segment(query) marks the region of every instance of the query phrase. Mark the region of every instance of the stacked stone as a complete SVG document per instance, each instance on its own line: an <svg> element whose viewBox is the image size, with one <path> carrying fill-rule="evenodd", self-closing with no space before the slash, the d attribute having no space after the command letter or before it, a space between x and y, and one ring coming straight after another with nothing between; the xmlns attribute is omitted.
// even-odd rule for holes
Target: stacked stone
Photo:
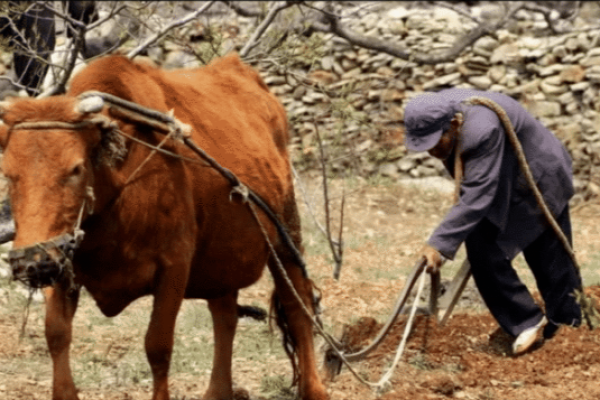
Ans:
<svg viewBox="0 0 600 400"><path fill-rule="evenodd" d="M563 141L573 156L577 190L583 197L598 193L598 183L594 181L594 168L600 161L600 29L547 37L538 37L533 34L546 26L542 16L523 12L516 25L498 31L495 38L484 36L454 61L435 65L419 65L386 54L352 46L347 42L330 34L322 35L323 57L291 70L272 68L263 71L272 90L280 96L288 111L295 135L293 147L299 168L320 166L315 122L329 154L329 166L335 171L350 171L368 175L379 174L393 178L433 176L445 173L441 163L426 154L408 154L402 145L403 107L407 100L420 92L448 87L472 88L506 93L519 101ZM457 39L476 26L474 22L449 9L439 8L413 10L397 7L382 13L368 13L347 23L349 28L366 35L390 41L413 52L428 54L449 49Z"/></svg>
<svg viewBox="0 0 600 400"><path fill-rule="evenodd" d="M386 176L394 179L445 175L441 162L425 154L409 154L402 145L403 127L403 109L408 99L421 92L449 87L461 87L495 91L508 94L518 100L563 141L573 157L577 191L582 198L600 193L600 182L596 182L595 169L600 163L600 29L587 29L597 25L599 15L583 16L573 21L574 33L548 36L547 24L542 15L521 10L511 23L491 36L482 37L453 61L433 65L417 64L386 54L350 45L347 41L330 34L317 34L297 42L297 48L285 49L288 55L295 54L293 65L254 59L271 90L280 97L288 112L293 136L291 147L297 169L321 167L318 137L324 143L328 168L333 172L366 176ZM366 36L378 38L408 50L411 54L432 54L450 49L458 39L477 26L474 21L453 10L438 6L418 10L410 1L399 7L397 2L366 2L357 10L356 3L352 4L352 13L341 20L348 28ZM239 48L247 41L257 21L225 13L222 22L222 53ZM166 68L192 67L201 65L197 58L179 44L168 42L163 47L150 49L151 58ZM481 6L469 8L470 15L492 23L505 14L502 2L481 2ZM206 26L196 24L187 34L201 37ZM10 65L10 54L0 52L0 74L4 65ZM584 2L584 8L592 9L599 6Z"/></svg>

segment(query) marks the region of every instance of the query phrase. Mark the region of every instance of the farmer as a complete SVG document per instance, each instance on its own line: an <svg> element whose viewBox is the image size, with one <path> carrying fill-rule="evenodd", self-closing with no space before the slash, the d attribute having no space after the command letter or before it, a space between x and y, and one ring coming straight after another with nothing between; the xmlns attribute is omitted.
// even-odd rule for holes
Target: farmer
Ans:
<svg viewBox="0 0 600 400"><path fill-rule="evenodd" d="M441 267L443 258L453 259L461 243L465 242L467 254L475 282L487 306L502 328L516 338L513 344L513 354L521 354L530 348L542 329L545 340L553 337L561 324L576 326L581 323L581 310L573 295L582 285L579 273L557 235L547 222L518 166L517 158L496 112L483 105L468 105L462 102L473 96L487 97L497 103L507 114L522 146L536 182L548 206L567 238L571 242L571 230L568 201L573 194L571 159L559 140L515 100L503 94L465 89L447 89L436 93L421 94L410 100L405 109L406 147L413 151L427 151L433 156L442 160L452 176L462 174L457 201L425 244L420 253L426 260L426 267L429 272L435 272ZM545 315L511 266L511 261L521 250L532 272L545 304Z"/></svg>
<svg viewBox="0 0 600 400"><path fill-rule="evenodd" d="M24 88L30 96L37 96L41 92L40 87L49 68L51 54L54 50L56 39L56 27L55 14L52 8L52 4L45 5L40 2L26 2L10 1L4 2L0 19L0 39L4 39L13 49L13 65L16 85L12 85L9 79L0 80L0 91L10 94L16 89ZM79 22L87 25L98 19L96 4L92 1L62 1L67 16L65 29L68 37L73 37L74 28L70 26L72 21ZM109 50L115 43L108 43L107 38L92 38L88 40L83 39L80 51L82 56L86 59L96 56ZM5 96L0 93L0 98Z"/></svg>

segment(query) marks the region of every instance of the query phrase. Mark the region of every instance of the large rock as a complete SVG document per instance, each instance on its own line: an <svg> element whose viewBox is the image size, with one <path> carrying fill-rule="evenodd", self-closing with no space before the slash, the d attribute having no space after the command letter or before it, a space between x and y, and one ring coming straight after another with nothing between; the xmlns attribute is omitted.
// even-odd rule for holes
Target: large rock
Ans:
<svg viewBox="0 0 600 400"><path fill-rule="evenodd" d="M494 50L490 58L490 62L493 64L497 64L500 63L509 65L514 64L518 64L521 60L520 50L518 45L515 43L507 43L501 45Z"/></svg>
<svg viewBox="0 0 600 400"><path fill-rule="evenodd" d="M529 111L535 115L539 117L555 117L561 115L561 107L560 103L556 102L548 101L537 101L529 105Z"/></svg>
<svg viewBox="0 0 600 400"><path fill-rule="evenodd" d="M581 82L585 77L585 70L582 66L578 65L567 65L560 73L560 77L562 82L575 83Z"/></svg>

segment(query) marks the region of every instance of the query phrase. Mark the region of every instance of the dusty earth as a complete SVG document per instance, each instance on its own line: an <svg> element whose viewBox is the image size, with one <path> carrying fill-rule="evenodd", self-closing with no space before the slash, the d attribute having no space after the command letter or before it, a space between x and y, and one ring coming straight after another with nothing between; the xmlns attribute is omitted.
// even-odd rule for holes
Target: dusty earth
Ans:
<svg viewBox="0 0 600 400"><path fill-rule="evenodd" d="M431 318L419 314L398 368L393 373L390 384L380 393L362 384L345 368L333 381L327 379L331 400L398 399L446 399L509 400L600 399L600 330L590 330L586 327L561 329L555 338L544 343L540 340L530 352L518 357L510 356L511 338L502 332L481 303L471 281L450 320L442 328ZM423 242L451 205L451 186L441 185L444 190L434 189L434 181L418 186L387 181L366 182L360 179L333 182L330 188L335 233L342 190L346 193L343 231L345 247L341 280L331 278L332 266L330 252L313 220L323 221L318 175L305 175L297 193L304 224L304 237L310 274L322 291L323 319L326 330L338 338L345 337L348 345L356 349L366 345L386 319ZM147 369L142 344L145 327L131 321L131 313L110 323L101 320L90 299L84 298L76 316L72 360L81 399L132 400L149 399L151 394L148 374L122 373L114 380L105 380L106 370L123 371L127 353L137 353L140 361L129 369ZM0 298L0 400L50 399L51 367L43 336L43 303L32 304L24 338L19 338L24 315L22 301L15 306L17 296L6 291ZM264 378L284 376L288 382L292 372L283 353L264 350L255 340L269 332L259 323L241 322L235 346L255 345L257 350L249 355L246 350L234 354L234 378L241 398L290 400L294 395L284 388L274 392L265 389ZM597 273L600 207L587 203L573 210L574 241L587 292L597 298L600 293ZM359 376L375 383L391 364L405 324L406 315L402 315L391 333L377 350L366 359L354 364ZM171 376L172 400L200 399L207 385L210 367L195 372L191 365L173 369ZM256 285L241 292L240 303L267 306L272 284L266 273ZM209 349L212 339L209 326L198 333L183 332L183 342L206 341ZM450 279L464 257L462 249L456 260L443 267L443 280ZM515 268L535 293L535 286L522 260L516 259ZM143 298L130 312L148 313L150 302ZM321 339L317 339L319 361L326 347ZM189 312L185 309L177 324L187 322ZM0 278L0 288L6 287L7 278ZM89 358L90 353L99 353L98 359ZM327 378L326 368L321 364L322 375Z"/></svg>

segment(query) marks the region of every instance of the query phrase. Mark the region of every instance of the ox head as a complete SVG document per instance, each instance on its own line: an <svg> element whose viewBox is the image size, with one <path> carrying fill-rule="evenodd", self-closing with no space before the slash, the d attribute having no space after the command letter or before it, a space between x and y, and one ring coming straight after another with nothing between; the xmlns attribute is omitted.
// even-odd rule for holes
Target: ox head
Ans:
<svg viewBox="0 0 600 400"><path fill-rule="evenodd" d="M103 127L98 122L103 103L100 97L90 98L80 101L72 97L58 96L44 99L18 99L0 104L0 146L3 152L1 168L9 183L9 193L16 232L9 258L14 278L36 288L52 285L72 272L71 261L75 250L84 235L79 228L82 219L93 210L94 157L102 140Z"/></svg>

